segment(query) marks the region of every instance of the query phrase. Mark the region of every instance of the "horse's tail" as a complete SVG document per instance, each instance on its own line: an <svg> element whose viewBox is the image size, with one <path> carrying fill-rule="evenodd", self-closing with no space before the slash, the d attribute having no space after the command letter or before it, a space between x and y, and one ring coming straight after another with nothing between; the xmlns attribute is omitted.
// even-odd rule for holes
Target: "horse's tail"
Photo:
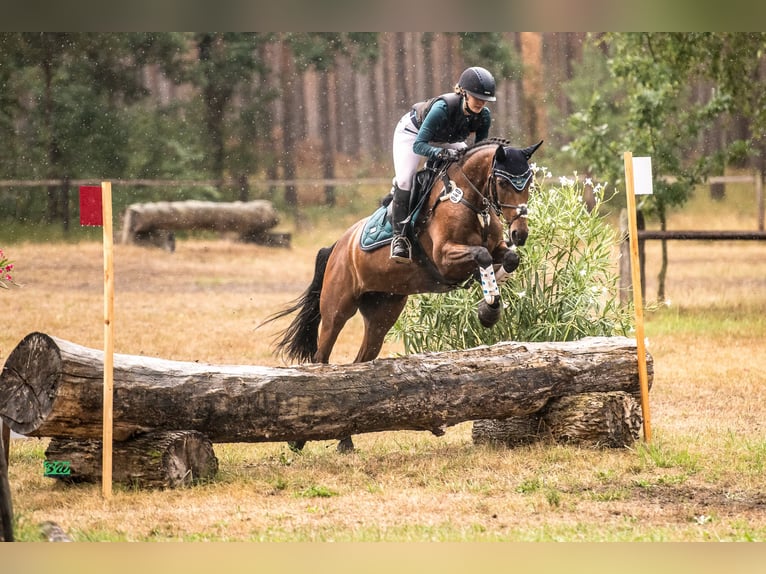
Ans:
<svg viewBox="0 0 766 574"><path fill-rule="evenodd" d="M267 318L259 327L264 324L287 316L297 311L298 313L288 327L277 335L279 341L275 343L275 349L278 355L285 359L301 362L311 362L317 350L318 344L318 331L321 318L320 309L320 299L323 281L328 260L335 246L319 249L316 257L314 276L311 283L304 293L285 309Z"/></svg>

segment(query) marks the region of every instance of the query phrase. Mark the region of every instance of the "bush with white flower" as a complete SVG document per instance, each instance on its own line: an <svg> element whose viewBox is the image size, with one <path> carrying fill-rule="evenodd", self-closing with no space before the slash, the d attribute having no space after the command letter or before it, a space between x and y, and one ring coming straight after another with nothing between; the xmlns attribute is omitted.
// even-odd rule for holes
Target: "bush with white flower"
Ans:
<svg viewBox="0 0 766 574"><path fill-rule="evenodd" d="M0 249L0 288L8 289L10 285L16 285L11 274L14 267L13 263L7 258L2 249Z"/></svg>
<svg viewBox="0 0 766 574"><path fill-rule="evenodd" d="M529 200L529 236L526 244L518 249L521 265L501 287L504 310L500 321L490 329L482 328L475 308L482 295L481 287L474 281L468 288L444 294L413 295L389 336L403 341L406 353L462 349L505 341L567 341L589 336L629 335L632 324L630 307L620 305L618 261L620 234L603 214L606 184L594 184L590 178L560 177L558 185L547 183L553 179L547 169L533 165L535 177ZM590 212L583 198L585 187L591 188L595 203Z"/></svg>

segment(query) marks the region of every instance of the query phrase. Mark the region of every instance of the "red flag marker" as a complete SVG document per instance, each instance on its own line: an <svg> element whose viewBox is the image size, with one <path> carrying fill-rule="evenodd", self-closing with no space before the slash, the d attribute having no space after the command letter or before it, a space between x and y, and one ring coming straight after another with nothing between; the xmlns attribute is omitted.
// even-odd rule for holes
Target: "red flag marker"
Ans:
<svg viewBox="0 0 766 574"><path fill-rule="evenodd" d="M79 190L80 194L80 224L83 226L103 226L102 192L102 186L80 186Z"/></svg>

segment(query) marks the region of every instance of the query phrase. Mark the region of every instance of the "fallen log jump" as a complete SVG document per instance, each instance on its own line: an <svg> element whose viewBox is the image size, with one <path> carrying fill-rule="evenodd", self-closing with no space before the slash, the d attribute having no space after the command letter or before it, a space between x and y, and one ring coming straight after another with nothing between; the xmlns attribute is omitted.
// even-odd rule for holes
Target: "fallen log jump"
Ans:
<svg viewBox="0 0 766 574"><path fill-rule="evenodd" d="M522 415L540 410L551 398L593 392L622 391L640 398L634 340L618 338L588 338L568 343L504 343L462 351L419 354L348 365L305 365L288 367L232 366L173 361L149 357L115 354L114 359L114 439L119 441L141 433L162 430L197 430L216 442L251 442L331 439L354 434L390 430L438 430L464 421ZM11 352L0 375L0 414L15 432L32 436L100 438L102 429L103 352L40 333L31 333Z"/></svg>
<svg viewBox="0 0 766 574"><path fill-rule="evenodd" d="M461 351L419 354L347 365L318 364L284 367L203 364L121 354L114 355L113 437L116 442L162 431L197 431L213 442L248 442L322 440L378 431L423 430L442 435L445 427L468 421L522 417L547 409L563 398L592 393L620 393L634 402L640 399L635 340L621 337L594 337L566 343L503 343ZM24 435L68 439L101 439L102 430L103 352L37 332L27 335L10 354L0 375L0 414L12 430ZM652 357L646 357L650 383L653 373Z"/></svg>

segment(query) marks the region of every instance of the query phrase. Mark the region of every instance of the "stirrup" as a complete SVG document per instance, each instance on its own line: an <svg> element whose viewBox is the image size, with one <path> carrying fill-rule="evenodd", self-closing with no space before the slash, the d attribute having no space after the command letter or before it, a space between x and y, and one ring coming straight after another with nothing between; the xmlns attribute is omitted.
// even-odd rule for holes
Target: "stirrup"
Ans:
<svg viewBox="0 0 766 574"><path fill-rule="evenodd" d="M409 240L403 236L395 236L391 243L391 247L390 258L400 263L411 263L411 246Z"/></svg>

